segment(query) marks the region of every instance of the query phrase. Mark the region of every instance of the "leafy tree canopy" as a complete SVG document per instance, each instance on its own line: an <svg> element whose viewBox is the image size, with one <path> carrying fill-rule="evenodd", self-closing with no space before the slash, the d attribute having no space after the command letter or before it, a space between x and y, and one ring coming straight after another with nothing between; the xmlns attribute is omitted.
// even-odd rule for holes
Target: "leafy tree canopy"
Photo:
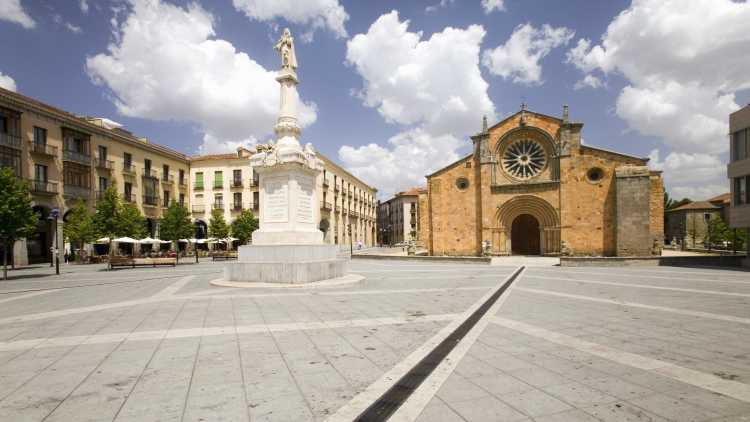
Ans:
<svg viewBox="0 0 750 422"><path fill-rule="evenodd" d="M136 239L146 237L148 232L145 218L135 204L127 202L122 204L121 211L117 218L117 226L118 228L116 232L118 237L124 236L131 237Z"/></svg>
<svg viewBox="0 0 750 422"><path fill-rule="evenodd" d="M120 236L119 225L120 221L119 217L122 210L122 203L115 187L110 185L104 193L103 197L96 203L93 220L97 237L107 237L114 238Z"/></svg>
<svg viewBox="0 0 750 422"><path fill-rule="evenodd" d="M19 239L30 236L34 233L39 216L33 211L31 198L26 183L19 180L10 168L0 168L0 223L0 240L6 252L3 258L4 278L7 278L7 252L11 249L14 242Z"/></svg>
<svg viewBox="0 0 750 422"><path fill-rule="evenodd" d="M241 211L240 215L231 223L231 230L232 236L238 238L241 244L247 244L251 238L252 232L258 229L259 225L258 220L251 211L246 209Z"/></svg>
<svg viewBox="0 0 750 422"><path fill-rule="evenodd" d="M229 236L229 227L226 222L224 218L224 214L222 209L212 209L209 225L209 236L217 238L225 238Z"/></svg>
<svg viewBox="0 0 750 422"><path fill-rule="evenodd" d="M189 238L193 237L194 231L194 227L190 220L190 215L187 209L183 206L176 202L172 202L161 221L160 226L160 238L166 240L176 241L183 238Z"/></svg>
<svg viewBox="0 0 750 422"><path fill-rule="evenodd" d="M72 208L68 212L66 221L63 227L63 233L65 238L69 240L74 247L81 247L84 243L89 242L95 239L96 233L92 215L84 201L79 200L74 203Z"/></svg>

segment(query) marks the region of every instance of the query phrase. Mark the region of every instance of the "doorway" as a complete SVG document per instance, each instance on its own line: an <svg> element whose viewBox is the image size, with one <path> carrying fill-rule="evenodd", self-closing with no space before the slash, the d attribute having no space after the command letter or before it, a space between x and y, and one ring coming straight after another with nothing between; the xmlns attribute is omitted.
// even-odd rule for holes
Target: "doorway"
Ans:
<svg viewBox="0 0 750 422"><path fill-rule="evenodd" d="M521 214L513 220L511 231L511 239L512 253L515 255L540 255L540 238L539 223L536 218L529 214Z"/></svg>

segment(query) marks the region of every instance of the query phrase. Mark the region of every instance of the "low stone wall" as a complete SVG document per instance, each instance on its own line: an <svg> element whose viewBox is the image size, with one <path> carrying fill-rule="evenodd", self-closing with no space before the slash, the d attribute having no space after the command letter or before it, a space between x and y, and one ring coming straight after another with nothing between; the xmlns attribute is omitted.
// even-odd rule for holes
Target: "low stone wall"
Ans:
<svg viewBox="0 0 750 422"><path fill-rule="evenodd" d="M472 257L442 256L422 256L414 255L410 256L396 255L385 255L363 254L355 254L350 257L354 259L390 260L415 261L440 262L469 263L479 264L484 263L488 264L492 261L490 257Z"/></svg>
<svg viewBox="0 0 750 422"><path fill-rule="evenodd" d="M685 267L698 266L723 267L741 267L743 260L747 258L743 255L699 255L695 256L658 256L636 257L560 257L560 265L569 267L584 266L679 266Z"/></svg>

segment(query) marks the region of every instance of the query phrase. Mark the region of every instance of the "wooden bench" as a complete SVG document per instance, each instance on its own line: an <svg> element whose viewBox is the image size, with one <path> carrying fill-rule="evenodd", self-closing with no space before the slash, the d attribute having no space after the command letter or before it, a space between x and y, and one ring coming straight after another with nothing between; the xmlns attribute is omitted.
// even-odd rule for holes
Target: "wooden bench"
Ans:
<svg viewBox="0 0 750 422"><path fill-rule="evenodd" d="M142 258L120 257L112 256L109 261L109 268L111 269L115 267L129 267L134 268L138 266L143 267L154 267L164 265L176 266L177 262L177 259L173 257L171 258L167 257L163 258Z"/></svg>

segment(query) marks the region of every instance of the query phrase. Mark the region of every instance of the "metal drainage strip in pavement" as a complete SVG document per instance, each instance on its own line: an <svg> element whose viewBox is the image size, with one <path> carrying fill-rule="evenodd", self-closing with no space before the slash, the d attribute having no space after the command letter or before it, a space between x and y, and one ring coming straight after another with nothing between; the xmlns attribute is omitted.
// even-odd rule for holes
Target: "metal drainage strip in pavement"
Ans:
<svg viewBox="0 0 750 422"><path fill-rule="evenodd" d="M369 422L386 421L412 394L485 314L489 309L511 285L525 267L521 266L513 273L511 277L470 316L397 382L357 417L354 421Z"/></svg>

